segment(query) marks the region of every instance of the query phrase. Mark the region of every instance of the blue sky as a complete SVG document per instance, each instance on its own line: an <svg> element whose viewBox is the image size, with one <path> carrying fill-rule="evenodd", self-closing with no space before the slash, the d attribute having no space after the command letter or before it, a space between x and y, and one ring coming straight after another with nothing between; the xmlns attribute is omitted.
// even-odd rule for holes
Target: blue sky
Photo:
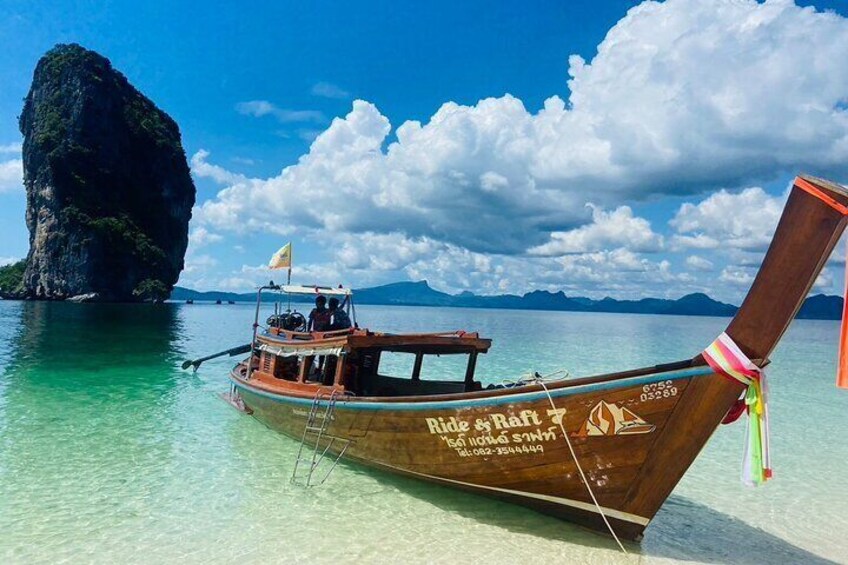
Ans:
<svg viewBox="0 0 848 565"><path fill-rule="evenodd" d="M0 39L8 54L0 63L0 262L25 256L28 246L19 165L17 118L37 59L56 42L77 42L100 53L179 123L199 192L186 268L180 284L203 289L245 290L272 275L261 267L283 242L294 241L296 280L358 286L424 277L441 290L498 293L542 288L598 297L675 296L699 290L736 302L744 294L779 214L787 183L801 169L848 181L848 50L848 21L844 2L817 2L807 10L786 1L765 3L673 0L664 4L629 2L426 2L400 6L394 2L245 3L215 9L174 2L0 2ZM841 290L841 263L827 268L817 288L830 294Z"/></svg>

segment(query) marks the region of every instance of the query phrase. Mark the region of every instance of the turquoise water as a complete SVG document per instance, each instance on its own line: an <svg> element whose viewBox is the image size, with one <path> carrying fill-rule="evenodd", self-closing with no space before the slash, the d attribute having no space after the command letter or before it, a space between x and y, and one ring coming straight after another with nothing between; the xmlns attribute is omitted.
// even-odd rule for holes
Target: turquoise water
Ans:
<svg viewBox="0 0 848 565"><path fill-rule="evenodd" d="M759 489L744 488L739 481L743 424L720 428L649 528L641 545L627 545L631 555L622 556L610 540L516 506L348 465L339 466L324 487L307 490L288 484L298 443L278 435L219 401L217 393L226 389L230 358L207 363L195 374L178 369L182 360L247 342L253 311L249 305L207 305L119 306L0 302L0 562L5 563L315 562L424 563L513 563L518 561L574 563L805 563L848 562L848 491L845 487L844 464L848 459L848 392L833 387L838 326L835 322L797 321L773 356L771 377L774 481ZM359 319L370 327L394 331L476 330L495 341L491 352L479 361L480 379L493 383L534 369L544 374L564 368L577 376L691 357L723 329L728 320L713 318L359 306ZM453 369L448 360L430 370Z"/></svg>

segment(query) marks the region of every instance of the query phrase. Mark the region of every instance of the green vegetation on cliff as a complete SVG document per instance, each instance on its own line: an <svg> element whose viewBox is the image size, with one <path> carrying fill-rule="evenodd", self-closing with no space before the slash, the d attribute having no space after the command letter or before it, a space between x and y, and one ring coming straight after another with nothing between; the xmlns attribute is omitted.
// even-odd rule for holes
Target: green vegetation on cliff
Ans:
<svg viewBox="0 0 848 565"><path fill-rule="evenodd" d="M73 118L63 100L64 92L61 86L71 78L76 82L97 84L99 88L123 89L132 88L124 76L113 69L109 61L95 52L83 48L77 44L59 45L45 54L40 63L43 70L44 87L49 93L44 102L37 107L35 120L39 125L38 130L33 137L33 141L48 150L51 157L63 157L78 152L85 152L86 148L76 144L69 134L74 126ZM183 153L181 140L172 134L177 125L166 115L158 111L153 104L139 93L138 97L127 99L123 112L127 124L135 135L149 137L159 147L166 148L176 153ZM21 128L25 118L21 115ZM111 84L102 84L107 80Z"/></svg>
<svg viewBox="0 0 848 565"><path fill-rule="evenodd" d="M26 261L22 260L19 262L0 267L0 297L18 297L22 295L24 291L24 275L26 267Z"/></svg>
<svg viewBox="0 0 848 565"><path fill-rule="evenodd" d="M125 214L115 217L106 217L94 218L81 211L75 205L70 205L63 210L64 217L70 225L74 225L84 228L89 237L82 242L87 245L94 239L98 239L108 250L108 254L131 257L145 264L157 266L166 260L166 256L160 247L156 246L146 234Z"/></svg>
<svg viewBox="0 0 848 565"><path fill-rule="evenodd" d="M163 302L168 299L171 291L168 286L158 280L148 279L141 282L133 292L133 295L142 300L156 302Z"/></svg>

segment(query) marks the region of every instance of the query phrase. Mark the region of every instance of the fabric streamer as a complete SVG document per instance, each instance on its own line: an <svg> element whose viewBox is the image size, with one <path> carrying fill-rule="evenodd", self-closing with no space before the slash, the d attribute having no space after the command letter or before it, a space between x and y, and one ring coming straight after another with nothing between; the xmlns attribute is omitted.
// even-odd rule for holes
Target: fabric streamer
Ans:
<svg viewBox="0 0 848 565"><path fill-rule="evenodd" d="M743 464L742 482L749 486L760 485L773 477L769 454L769 431L767 397L768 393L764 371L749 359L726 333L722 333L703 353L703 357L714 371L722 376L736 380L747 387L743 400L748 417Z"/></svg>
<svg viewBox="0 0 848 565"><path fill-rule="evenodd" d="M733 423L739 419L743 413L747 412L747 405L744 397L737 400L731 408L729 409L721 423L726 425Z"/></svg>
<svg viewBox="0 0 848 565"><path fill-rule="evenodd" d="M837 373L837 388L848 389L848 258L846 258L845 287L843 301L843 307L840 336L840 340Z"/></svg>

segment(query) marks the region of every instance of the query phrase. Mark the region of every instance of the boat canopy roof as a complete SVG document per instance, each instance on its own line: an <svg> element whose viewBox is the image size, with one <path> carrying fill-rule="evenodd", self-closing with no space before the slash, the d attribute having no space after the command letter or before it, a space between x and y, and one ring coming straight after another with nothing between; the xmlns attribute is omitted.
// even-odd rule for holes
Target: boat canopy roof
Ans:
<svg viewBox="0 0 848 565"><path fill-rule="evenodd" d="M348 296L354 295L352 289L317 286L295 285L282 285L279 289L283 292L291 294L313 295Z"/></svg>
<svg viewBox="0 0 848 565"><path fill-rule="evenodd" d="M395 334L372 332L368 330L353 329L334 332L312 333L301 333L274 329L256 336L259 348L281 356L298 355L331 354L358 349L375 349L379 350L431 354L453 354L486 353L492 344L490 339L480 338L478 334L460 331L428 334Z"/></svg>

